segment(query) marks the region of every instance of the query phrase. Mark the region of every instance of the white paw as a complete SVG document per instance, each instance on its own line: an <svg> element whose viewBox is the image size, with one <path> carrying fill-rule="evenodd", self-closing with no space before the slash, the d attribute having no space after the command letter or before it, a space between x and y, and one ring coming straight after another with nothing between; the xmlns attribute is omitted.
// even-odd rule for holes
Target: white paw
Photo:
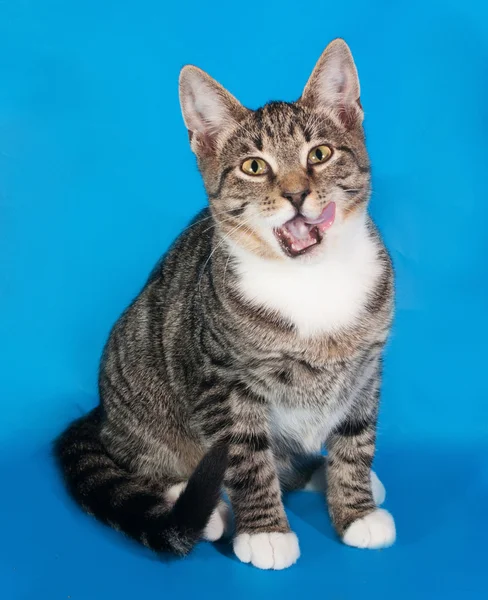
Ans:
<svg viewBox="0 0 488 600"><path fill-rule="evenodd" d="M381 506L384 502L386 497L386 491L384 486L374 471L371 471L371 483L372 493L374 501L377 506Z"/></svg>
<svg viewBox="0 0 488 600"><path fill-rule="evenodd" d="M300 555L299 545L297 537L294 532L284 533L272 532L274 533L263 533L253 534L243 533L236 536L233 545L236 556L244 563L250 563L259 568L264 569L273 569L277 570L287 568L296 562Z"/></svg>
<svg viewBox="0 0 488 600"><path fill-rule="evenodd" d="M166 490L165 496L168 503L174 504L181 494L186 487L187 482L182 482L172 486Z"/></svg>
<svg viewBox="0 0 488 600"><path fill-rule="evenodd" d="M207 524L203 533L203 539L210 541L218 541L222 536L230 531L232 518L230 507L224 502L222 500L212 514Z"/></svg>
<svg viewBox="0 0 488 600"><path fill-rule="evenodd" d="M343 537L344 543L353 547L376 549L390 546L394 543L396 536L395 524L393 518L389 512L383 509L376 509L375 511L353 522L346 531Z"/></svg>
<svg viewBox="0 0 488 600"><path fill-rule="evenodd" d="M229 506L221 500L211 515L202 535L202 539L210 541L216 541L231 530L232 518L232 514ZM166 499L170 504L174 504L185 488L188 482L183 482L172 486L165 492Z"/></svg>

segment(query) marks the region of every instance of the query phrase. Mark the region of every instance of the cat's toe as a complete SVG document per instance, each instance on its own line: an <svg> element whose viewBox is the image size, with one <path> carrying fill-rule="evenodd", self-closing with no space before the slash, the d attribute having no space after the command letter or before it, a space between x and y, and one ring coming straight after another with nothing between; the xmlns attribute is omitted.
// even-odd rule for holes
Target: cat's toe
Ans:
<svg viewBox="0 0 488 600"><path fill-rule="evenodd" d="M202 536L204 540L211 541L216 541L222 538L226 534L228 534L231 528L232 517L229 505L222 501L221 501L212 514L206 526Z"/></svg>
<svg viewBox="0 0 488 600"><path fill-rule="evenodd" d="M393 518L389 512L383 509L376 509L376 510L352 523L345 532L343 538L344 543L353 547L376 549L390 546L394 543L396 536L395 524Z"/></svg>
<svg viewBox="0 0 488 600"><path fill-rule="evenodd" d="M273 532L271 533L260 533L254 534L242 533L236 536L234 540L234 551L237 557L243 562L252 564L258 568L265 569L273 569L278 570L287 568L296 562L300 555L298 540L296 535L292 532L284 533Z"/></svg>

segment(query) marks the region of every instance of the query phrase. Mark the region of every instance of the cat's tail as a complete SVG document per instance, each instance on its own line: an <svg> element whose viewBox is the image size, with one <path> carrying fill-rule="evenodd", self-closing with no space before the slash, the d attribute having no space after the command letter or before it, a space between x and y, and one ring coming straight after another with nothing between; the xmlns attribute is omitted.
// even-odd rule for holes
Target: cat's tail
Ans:
<svg viewBox="0 0 488 600"><path fill-rule="evenodd" d="M93 515L102 522L109 525L158 552L171 552L181 556L187 555L200 538L219 500L228 458L228 448L224 445L215 446L205 455L188 481L184 490L175 502L165 498L164 490L153 486L138 475L120 468L107 453L100 439L101 418L98 408L76 421L56 440L54 449L56 458L63 472L67 487L70 493L86 512Z"/></svg>

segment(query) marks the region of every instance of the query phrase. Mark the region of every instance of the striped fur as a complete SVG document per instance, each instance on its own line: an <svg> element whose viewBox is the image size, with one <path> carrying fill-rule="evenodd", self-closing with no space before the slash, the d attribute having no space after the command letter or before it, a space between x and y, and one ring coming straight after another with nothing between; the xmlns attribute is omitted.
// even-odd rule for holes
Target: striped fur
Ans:
<svg viewBox="0 0 488 600"><path fill-rule="evenodd" d="M355 544L357 525L375 527L376 509L371 487L371 466L374 454L381 371L381 354L390 329L393 306L393 275L389 257L366 211L370 187L369 162L365 147L354 64L346 45L338 40L326 49L298 103L272 103L254 112L246 109L207 75L192 66L183 71L181 82L182 109L211 203L181 235L151 275L143 290L114 326L104 352L99 379L101 408L70 427L57 443L56 452L71 493L86 511L156 550L186 554L201 536L225 486L233 508L236 530L234 547L239 559L263 568L284 568L299 558L296 537L291 534L281 498L283 491L304 487L317 469L325 469L319 452L325 443L329 450L327 496L332 521L345 542ZM282 189L305 185L309 194L301 210L317 216L331 200L337 205L335 221L318 246L305 256L291 258L283 253L272 231L296 214ZM325 142L334 149L330 164L316 169L305 165L310 147ZM258 181L240 171L239 164L249 156L263 156L271 171Z"/></svg>
<svg viewBox="0 0 488 600"><path fill-rule="evenodd" d="M68 489L85 511L137 541L158 552L168 551L180 555L186 555L201 537L212 513L217 505L227 462L227 449L225 445L215 446L204 457L187 483L183 493L177 499L170 498L168 492L176 479L156 480L124 469L108 454L100 439L101 411L95 408L90 414L74 423L56 442L56 452L62 467Z"/></svg>

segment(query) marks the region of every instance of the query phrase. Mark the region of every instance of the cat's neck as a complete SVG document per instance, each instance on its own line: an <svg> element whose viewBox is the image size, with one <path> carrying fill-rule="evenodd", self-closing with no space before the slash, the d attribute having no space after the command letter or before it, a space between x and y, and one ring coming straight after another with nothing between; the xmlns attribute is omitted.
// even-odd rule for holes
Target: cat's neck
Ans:
<svg viewBox="0 0 488 600"><path fill-rule="evenodd" d="M295 325L299 334L305 337L336 332L352 326L361 315L367 302L369 292L374 288L382 269L379 253L379 242L372 233L366 212L350 218L334 231L328 232L322 254L314 261L307 262L300 260L271 260L262 258L236 246L230 248L239 291L246 300L276 312Z"/></svg>

